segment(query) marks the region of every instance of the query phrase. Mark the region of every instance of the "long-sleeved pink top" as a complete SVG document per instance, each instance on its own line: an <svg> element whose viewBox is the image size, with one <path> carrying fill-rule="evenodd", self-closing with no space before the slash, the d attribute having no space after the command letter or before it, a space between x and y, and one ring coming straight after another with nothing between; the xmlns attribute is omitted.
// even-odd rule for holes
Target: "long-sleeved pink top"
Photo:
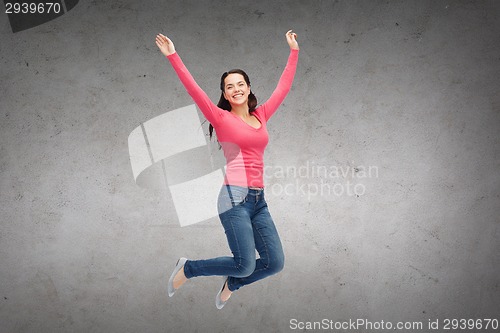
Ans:
<svg viewBox="0 0 500 333"><path fill-rule="evenodd" d="M226 168L224 184L234 185L246 187L264 187L263 177L264 173L264 151L269 141L266 124L284 100L290 89L295 75L299 50L291 49L287 64L271 97L263 104L257 107L252 113L260 122L260 127L256 128L248 124L236 115L215 105L198 85L183 63L177 52L167 57L187 91L206 118L213 126L216 132L218 140L223 149L226 160Z"/></svg>

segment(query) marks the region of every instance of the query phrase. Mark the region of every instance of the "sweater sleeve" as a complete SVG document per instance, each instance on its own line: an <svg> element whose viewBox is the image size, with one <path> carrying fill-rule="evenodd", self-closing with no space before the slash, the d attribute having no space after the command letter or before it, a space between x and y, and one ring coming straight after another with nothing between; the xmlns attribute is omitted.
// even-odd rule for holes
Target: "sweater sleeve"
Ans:
<svg viewBox="0 0 500 333"><path fill-rule="evenodd" d="M298 61L299 50L291 49L289 57L286 65L284 70L274 91L269 99L263 104L259 107L260 111L265 117L266 121L268 121L278 108L284 100L289 91L290 91L295 74Z"/></svg>
<svg viewBox="0 0 500 333"><path fill-rule="evenodd" d="M191 97L209 122L215 127L219 124L223 116L223 110L218 107L212 102L204 91L200 88L184 64L177 52L167 56L167 57L182 83Z"/></svg>

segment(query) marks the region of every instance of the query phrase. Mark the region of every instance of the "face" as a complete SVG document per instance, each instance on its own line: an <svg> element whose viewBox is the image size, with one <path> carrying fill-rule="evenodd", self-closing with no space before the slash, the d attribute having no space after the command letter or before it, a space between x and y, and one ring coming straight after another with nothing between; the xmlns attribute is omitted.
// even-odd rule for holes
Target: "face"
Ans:
<svg viewBox="0 0 500 333"><path fill-rule="evenodd" d="M234 73L228 75L224 80L224 97L229 101L230 105L240 105L248 103L248 97L250 93L250 86L248 86L242 74Z"/></svg>

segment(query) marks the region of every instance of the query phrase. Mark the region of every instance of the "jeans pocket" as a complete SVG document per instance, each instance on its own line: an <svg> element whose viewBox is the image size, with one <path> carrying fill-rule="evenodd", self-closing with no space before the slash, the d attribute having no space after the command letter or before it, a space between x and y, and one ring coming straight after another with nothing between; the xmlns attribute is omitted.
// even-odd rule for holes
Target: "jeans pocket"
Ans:
<svg viewBox="0 0 500 333"><path fill-rule="evenodd" d="M218 213L221 214L232 209L233 208L242 205L246 202L247 198L242 196L236 195L231 196L225 195L220 195L218 198L217 206L218 210Z"/></svg>
<svg viewBox="0 0 500 333"><path fill-rule="evenodd" d="M218 199L218 202L224 205L230 204L229 205L232 207L237 206L246 202L246 196L236 195L229 196L227 195L220 195Z"/></svg>
<svg viewBox="0 0 500 333"><path fill-rule="evenodd" d="M229 210L237 206L244 204L247 200L248 189L244 187L237 186L231 185L227 185L222 187L219 193L218 202L218 206L219 214Z"/></svg>
<svg viewBox="0 0 500 333"><path fill-rule="evenodd" d="M246 202L246 196L237 195L233 195L231 201L233 207L240 205Z"/></svg>

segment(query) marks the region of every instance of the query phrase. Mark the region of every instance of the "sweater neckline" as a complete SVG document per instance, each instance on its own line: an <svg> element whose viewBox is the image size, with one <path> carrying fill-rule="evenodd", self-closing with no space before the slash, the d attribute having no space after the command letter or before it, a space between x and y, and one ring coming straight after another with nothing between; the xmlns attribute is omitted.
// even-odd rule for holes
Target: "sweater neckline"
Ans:
<svg viewBox="0 0 500 333"><path fill-rule="evenodd" d="M256 128L246 122L240 117L236 115L229 111L230 114L237 118L242 122L252 129L255 130L260 130L263 126L263 125L260 119L256 116L255 117L258 121L260 123L260 127L258 128Z"/></svg>

